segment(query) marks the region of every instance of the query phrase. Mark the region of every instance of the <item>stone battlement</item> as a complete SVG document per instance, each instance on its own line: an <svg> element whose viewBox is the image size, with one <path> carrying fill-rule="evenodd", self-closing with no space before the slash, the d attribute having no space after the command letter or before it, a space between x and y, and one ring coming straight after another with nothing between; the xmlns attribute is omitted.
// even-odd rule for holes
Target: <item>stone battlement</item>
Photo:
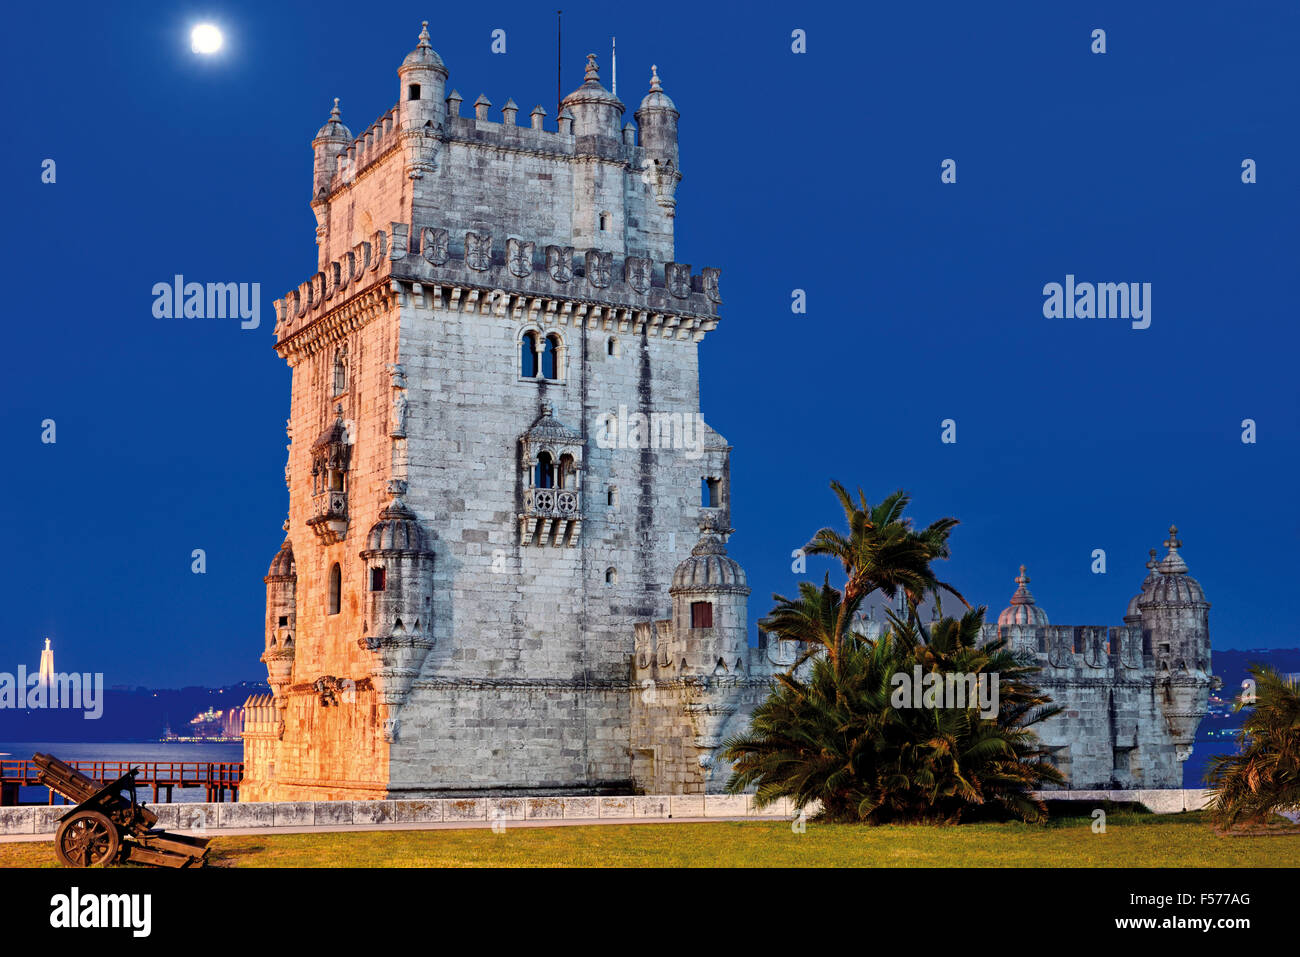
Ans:
<svg viewBox="0 0 1300 957"><path fill-rule="evenodd" d="M1055 670L1076 672L1087 671L1119 673L1154 669L1154 663L1149 653L1144 654L1141 628L1128 626L1002 625L985 624L982 635L985 641L1001 635L1015 650L1030 653L1046 674Z"/></svg>
<svg viewBox="0 0 1300 957"><path fill-rule="evenodd" d="M503 316L508 308L518 319L526 312L535 319L540 311L563 325L575 312L574 303L617 303L619 315L606 317L638 332L649 322L654 333L699 341L718 324L720 269L707 267L694 274L689 263L656 262L647 257L626 256L616 261L613 253L592 249L577 254L572 246L547 245L539 251L537 243L509 236L503 243L488 233L469 231L454 236L449 229L431 225L410 226L395 222L380 230L275 302L277 341L282 342L321 316L386 278L415 284L412 295L437 297L445 308L476 307ZM405 287L394 284L393 292L405 292ZM582 317L594 311L583 308Z"/></svg>
<svg viewBox="0 0 1300 957"><path fill-rule="evenodd" d="M481 96L475 105L475 116L459 115L461 97L455 91L445 100L446 108L440 140L445 144L453 142L484 151L505 152L564 160L584 156L638 169L645 164L644 150L637 145L635 128L629 121L617 140L606 137L588 144L580 143L574 132L572 114L566 109L557 118L555 129L546 129L543 123L548 113L540 104L531 111L529 126L519 125L517 121L518 108L512 98L501 109L501 120L491 120L486 114L492 103ZM336 156L334 174L324 192L315 198L328 200L349 187L388 153L401 145L400 104L396 104L377 119Z"/></svg>

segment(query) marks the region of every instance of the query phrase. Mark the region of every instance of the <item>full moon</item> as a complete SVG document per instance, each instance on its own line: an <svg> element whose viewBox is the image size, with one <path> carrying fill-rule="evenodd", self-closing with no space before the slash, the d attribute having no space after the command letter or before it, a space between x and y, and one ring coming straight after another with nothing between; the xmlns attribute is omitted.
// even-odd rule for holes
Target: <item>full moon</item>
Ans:
<svg viewBox="0 0 1300 957"><path fill-rule="evenodd" d="M215 53L221 48L223 41L222 32L214 25L205 23L194 26L191 33L191 42L193 52L206 55Z"/></svg>

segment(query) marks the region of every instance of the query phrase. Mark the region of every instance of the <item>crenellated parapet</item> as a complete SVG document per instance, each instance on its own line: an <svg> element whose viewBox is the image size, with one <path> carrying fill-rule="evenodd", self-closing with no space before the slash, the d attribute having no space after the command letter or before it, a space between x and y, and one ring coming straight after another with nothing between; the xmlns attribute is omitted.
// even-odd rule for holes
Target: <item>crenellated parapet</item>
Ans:
<svg viewBox="0 0 1300 957"><path fill-rule="evenodd" d="M651 335L698 341L719 322L721 269L705 267L695 273L689 263L659 262L640 256L617 257L609 252L539 243L512 236L499 240L489 232L469 230L456 234L440 226L391 223L275 302L277 351L286 358L301 352L310 355L326 344L336 342L398 300L458 311L468 310L535 321L540 314L557 325L584 323L638 333L647 326Z"/></svg>
<svg viewBox="0 0 1300 957"><path fill-rule="evenodd" d="M705 268L693 273L691 264L632 256L620 257L607 251L541 243L514 235L499 237L488 231L456 231L434 224L420 224L408 234L399 234L402 243L394 243L392 278L421 283L486 289L526 295L548 296L592 303L615 303L649 312L693 317L716 324L720 303L720 268ZM398 248L405 248L405 255L397 256Z"/></svg>
<svg viewBox="0 0 1300 957"><path fill-rule="evenodd" d="M1002 637L1014 651L1028 655L1042 671L1038 677L1045 681L1068 677L1090 680L1105 680L1110 678L1139 679L1143 672L1150 673L1153 667L1151 655L1144 652L1141 628L1130 626L1085 625L1081 626L1012 624L1000 626L990 623L983 626L981 638L986 642Z"/></svg>

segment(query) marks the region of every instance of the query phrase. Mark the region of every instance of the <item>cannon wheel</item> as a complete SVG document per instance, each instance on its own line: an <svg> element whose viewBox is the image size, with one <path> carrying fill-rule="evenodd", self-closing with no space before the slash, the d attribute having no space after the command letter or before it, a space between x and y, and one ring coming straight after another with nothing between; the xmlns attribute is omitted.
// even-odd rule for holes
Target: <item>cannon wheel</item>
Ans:
<svg viewBox="0 0 1300 957"><path fill-rule="evenodd" d="M117 857L120 847L120 840L118 830L109 817L99 811L87 810L76 813L61 823L55 836L55 853L61 863L69 867L86 867L111 864Z"/></svg>

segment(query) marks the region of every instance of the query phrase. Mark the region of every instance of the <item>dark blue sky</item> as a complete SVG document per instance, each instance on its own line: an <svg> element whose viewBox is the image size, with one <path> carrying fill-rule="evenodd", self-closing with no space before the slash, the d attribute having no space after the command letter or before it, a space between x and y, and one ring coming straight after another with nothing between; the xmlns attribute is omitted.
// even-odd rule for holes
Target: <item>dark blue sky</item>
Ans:
<svg viewBox="0 0 1300 957"><path fill-rule="evenodd" d="M840 513L826 486L833 476L877 499L898 486L912 491L917 520L956 515L953 560L940 570L976 601L1001 609L1021 561L1054 624L1117 623L1143 577L1146 554L1178 522L1188 563L1210 598L1215 647L1295 646L1290 618L1297 552L1297 188L1300 10L1293 3L1073 4L724 5L665 2L654 6L566 3L564 89L578 87L589 50L606 66L610 35L618 36L620 97L634 109L653 61L682 114L677 258L723 269L724 322L701 346L704 414L733 444L733 552L750 572L752 621L795 584L789 553ZM2 65L10 143L2 158L6 219L3 583L0 671L36 667L43 636L53 637L61 670L105 671L108 684L211 684L260 676L265 570L280 541L289 370L272 352L272 300L314 271L310 141L336 95L354 132L397 102L396 70L424 19L462 97L554 106L554 5L196 3L21 5L6 12ZM262 283L262 327L153 318L151 288L173 276ZM1152 283L1152 323L1044 319L1042 287L1071 273L1083 280ZM203 62L189 51L189 27L204 19L224 27L227 51ZM807 290L808 314L791 315L791 289ZM1258 444L1240 442L1242 418L1258 421ZM957 420L957 444L940 444L942 419ZM939 183L944 158L957 160L958 183ZM42 419L57 420L57 444L40 443ZM1090 53L1090 32L1106 29L1108 53ZM1241 161L1257 161L1259 183L1241 184ZM807 30L808 53L790 52L792 29ZM1091 574L1092 549L1106 549L1108 573ZM489 52L494 28L507 30L507 54ZM57 160L57 183L40 183L42 159ZM192 549L206 549L207 574L191 574Z"/></svg>

